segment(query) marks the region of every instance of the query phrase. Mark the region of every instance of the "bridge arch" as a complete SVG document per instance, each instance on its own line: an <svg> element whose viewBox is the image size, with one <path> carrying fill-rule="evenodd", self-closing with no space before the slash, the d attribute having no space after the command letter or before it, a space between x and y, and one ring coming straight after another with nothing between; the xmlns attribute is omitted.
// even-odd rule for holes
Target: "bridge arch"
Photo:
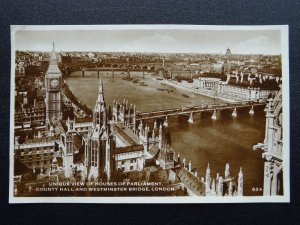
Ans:
<svg viewBox="0 0 300 225"><path fill-rule="evenodd" d="M125 68L132 69L133 67L133 66L129 64L125 66L127 67Z"/></svg>
<svg viewBox="0 0 300 225"><path fill-rule="evenodd" d="M155 70L155 66L151 66L148 68L152 71Z"/></svg>
<svg viewBox="0 0 300 225"><path fill-rule="evenodd" d="M123 64L119 64L118 67L118 68L122 68L123 66Z"/></svg>
<svg viewBox="0 0 300 225"><path fill-rule="evenodd" d="M148 70L148 66L144 65L146 66L142 66L143 71L144 70Z"/></svg>
<svg viewBox="0 0 300 225"><path fill-rule="evenodd" d="M135 69L141 70L142 69L140 65L136 65L132 68Z"/></svg>
<svg viewBox="0 0 300 225"><path fill-rule="evenodd" d="M110 67L117 68L118 68L118 64L112 64L112 66Z"/></svg>
<svg viewBox="0 0 300 225"><path fill-rule="evenodd" d="M110 63L106 63L105 62L104 67L111 67L111 64Z"/></svg>

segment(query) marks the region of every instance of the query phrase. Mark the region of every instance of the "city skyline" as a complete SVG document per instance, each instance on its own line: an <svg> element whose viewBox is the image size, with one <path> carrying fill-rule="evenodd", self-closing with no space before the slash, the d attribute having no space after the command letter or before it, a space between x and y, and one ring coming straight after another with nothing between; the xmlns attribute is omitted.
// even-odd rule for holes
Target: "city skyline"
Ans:
<svg viewBox="0 0 300 225"><path fill-rule="evenodd" d="M15 33L16 45L15 49L23 51L50 51L52 47L52 42L55 42L57 51L76 51L109 52L130 52L165 53L207 53L224 54L228 46L231 50L232 54L254 54L277 55L281 54L281 43L280 30L199 30L195 29L189 30L183 30L169 29L165 30L159 29L119 29L111 30L103 28L96 30L39 30L19 30Z"/></svg>

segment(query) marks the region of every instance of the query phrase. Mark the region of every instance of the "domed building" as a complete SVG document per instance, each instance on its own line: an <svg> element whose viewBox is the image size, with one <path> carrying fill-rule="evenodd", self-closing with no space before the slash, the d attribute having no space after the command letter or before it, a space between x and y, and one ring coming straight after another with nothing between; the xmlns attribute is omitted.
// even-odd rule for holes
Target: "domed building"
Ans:
<svg viewBox="0 0 300 225"><path fill-rule="evenodd" d="M228 45L228 47L225 54L226 56L230 56L231 55L231 51L229 47Z"/></svg>

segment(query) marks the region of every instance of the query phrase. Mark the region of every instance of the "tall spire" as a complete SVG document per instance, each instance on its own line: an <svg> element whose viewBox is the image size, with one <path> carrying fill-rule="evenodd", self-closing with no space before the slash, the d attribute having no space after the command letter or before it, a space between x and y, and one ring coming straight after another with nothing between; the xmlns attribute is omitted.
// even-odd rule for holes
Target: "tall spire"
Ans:
<svg viewBox="0 0 300 225"><path fill-rule="evenodd" d="M242 166L241 168L240 166L240 170L238 176L239 178L243 178Z"/></svg>
<svg viewBox="0 0 300 225"><path fill-rule="evenodd" d="M223 179L221 175L218 180L218 188L217 186L218 190L217 193L218 191L218 196L223 196Z"/></svg>
<svg viewBox="0 0 300 225"><path fill-rule="evenodd" d="M211 179L210 172L210 171L209 162L206 170L206 176L205 187L206 193L210 192Z"/></svg>
<svg viewBox="0 0 300 225"><path fill-rule="evenodd" d="M225 168L225 179L226 179L230 177L230 167L229 163L226 163Z"/></svg>
<svg viewBox="0 0 300 225"><path fill-rule="evenodd" d="M155 132L153 128L152 137L153 141L155 138Z"/></svg>
<svg viewBox="0 0 300 225"><path fill-rule="evenodd" d="M100 79L99 82L99 87L98 98L97 98L94 110L94 122L95 124L99 124L100 125L99 129L100 128L102 127L102 123L105 123L106 119L106 107L104 98L103 87L102 79ZM101 122L101 126L100 124Z"/></svg>
<svg viewBox="0 0 300 225"><path fill-rule="evenodd" d="M50 64L53 64L57 65L57 59L55 49L55 45L53 40L53 46L50 58Z"/></svg>
<svg viewBox="0 0 300 225"><path fill-rule="evenodd" d="M103 86L102 78L100 78L99 83L99 87L98 98L98 102L104 102L104 99Z"/></svg>
<svg viewBox="0 0 300 225"><path fill-rule="evenodd" d="M162 124L160 124L159 127L159 149L162 149L162 140L163 142L162 138L163 140L162 133Z"/></svg>
<svg viewBox="0 0 300 225"><path fill-rule="evenodd" d="M156 129L157 127L157 123L155 118L154 123L154 128L152 129Z"/></svg>
<svg viewBox="0 0 300 225"><path fill-rule="evenodd" d="M211 171L210 170L209 162L207 166L206 173L208 175L210 175Z"/></svg>
<svg viewBox="0 0 300 225"><path fill-rule="evenodd" d="M238 176L238 193L236 193L240 196L243 196L243 174L241 166L240 169Z"/></svg>

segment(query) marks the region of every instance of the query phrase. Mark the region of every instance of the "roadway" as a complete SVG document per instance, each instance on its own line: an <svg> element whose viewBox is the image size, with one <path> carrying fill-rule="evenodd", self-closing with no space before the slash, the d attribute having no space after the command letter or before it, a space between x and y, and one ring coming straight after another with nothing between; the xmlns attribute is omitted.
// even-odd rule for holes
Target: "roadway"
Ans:
<svg viewBox="0 0 300 225"><path fill-rule="evenodd" d="M228 109L235 110L233 109L244 108L251 108L253 107L266 105L267 102L265 101L256 102L252 101L245 101L241 102L232 103L212 104L203 104L199 106L186 107L180 108L161 110L149 112L138 113L137 116L137 120L142 120L159 118L175 116L180 115L189 115L192 113L197 113L213 111L219 111Z"/></svg>

